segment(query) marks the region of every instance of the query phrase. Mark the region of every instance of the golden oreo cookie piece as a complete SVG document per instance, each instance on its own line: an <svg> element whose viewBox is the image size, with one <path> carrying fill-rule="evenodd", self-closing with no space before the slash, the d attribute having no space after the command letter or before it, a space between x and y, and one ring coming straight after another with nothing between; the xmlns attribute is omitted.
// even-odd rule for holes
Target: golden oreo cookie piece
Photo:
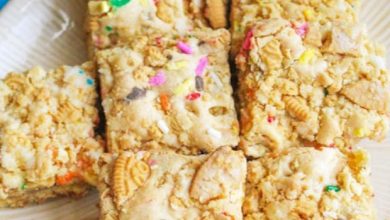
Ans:
<svg viewBox="0 0 390 220"><path fill-rule="evenodd" d="M224 0L207 0L206 5L206 9L205 16L208 20L209 21L212 28L222 28L226 27L227 23L226 13L226 9Z"/></svg>

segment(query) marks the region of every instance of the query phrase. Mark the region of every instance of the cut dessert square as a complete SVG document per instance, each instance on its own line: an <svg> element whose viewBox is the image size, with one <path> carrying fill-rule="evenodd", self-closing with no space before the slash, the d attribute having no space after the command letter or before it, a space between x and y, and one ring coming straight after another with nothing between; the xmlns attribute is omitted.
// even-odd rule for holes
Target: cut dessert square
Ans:
<svg viewBox="0 0 390 220"><path fill-rule="evenodd" d="M238 53L248 27L252 26L252 24L258 20L276 18L283 18L292 22L296 31L304 34L305 31L310 31L314 33L321 30L320 26L324 25L328 25L333 22L338 22L355 23L358 19L357 13L360 7L360 0L297 0L270 0L266 1L250 0L232 0L231 12L230 16L232 27L231 25L232 41L232 49L231 53L234 57ZM307 23L311 24L310 28L308 28Z"/></svg>
<svg viewBox="0 0 390 220"><path fill-rule="evenodd" d="M90 62L78 67L61 67L55 70L47 72L38 67L24 73L9 73L0 83L0 207L8 206L17 207L30 202L39 202L58 195L84 195L88 187L86 183L96 184L97 176L97 159L103 150L102 144L95 138L94 129L98 122L98 114L95 107L97 95L94 80L94 71Z"/></svg>
<svg viewBox="0 0 390 220"><path fill-rule="evenodd" d="M185 154L197 154L203 152L211 152L222 146L236 146L238 142L238 123L232 95L232 88L230 84L230 73L228 61L228 54L230 35L226 30L221 29L216 31L206 31L195 32L190 35L179 37L155 35L139 36L129 45L130 48L118 48L102 51L97 54L98 70L101 83L101 91L107 126L106 127L108 145L110 152L116 152L124 150L136 150L157 147L170 148Z"/></svg>
<svg viewBox="0 0 390 220"><path fill-rule="evenodd" d="M246 174L246 160L241 151L234 151L227 147L223 147L208 155L194 156L179 155L171 151L141 151L136 153L124 152L112 161L108 160L107 165L103 166L98 187L100 194L101 219L178 219L242 219L242 205L244 197L244 186Z"/></svg>
<svg viewBox="0 0 390 220"><path fill-rule="evenodd" d="M344 154L336 148L327 148L319 149L302 147L300 148L289 148L278 154L270 154L257 160L248 162L248 173L245 199L243 207L244 219L358 219L375 219L375 212L373 206L373 193L369 181L369 171L367 167L368 157L364 151L358 150Z"/></svg>
<svg viewBox="0 0 390 220"><path fill-rule="evenodd" d="M227 22L226 9L226 0L131 0L90 0L88 6L87 32L89 33L88 42L91 56L96 50L113 47L127 42L133 36L140 34L149 34L157 32L163 33L176 32L184 34L196 28L203 28L211 26L213 28L222 28L226 26Z"/></svg>
<svg viewBox="0 0 390 220"><path fill-rule="evenodd" d="M239 85L241 129L241 139L240 146L248 156L259 157L268 151L277 151L286 147L299 146L301 142L311 146L335 146L341 148L348 148L364 138L369 138L375 140L383 140L388 130L388 115L390 107L390 95L386 88L389 84L389 75L385 67L383 56L384 52L381 48L367 40L357 27L350 25L332 24L315 34L318 39L307 41L311 34L300 36L287 20L279 19L261 20L251 28L236 60L239 71Z"/></svg>

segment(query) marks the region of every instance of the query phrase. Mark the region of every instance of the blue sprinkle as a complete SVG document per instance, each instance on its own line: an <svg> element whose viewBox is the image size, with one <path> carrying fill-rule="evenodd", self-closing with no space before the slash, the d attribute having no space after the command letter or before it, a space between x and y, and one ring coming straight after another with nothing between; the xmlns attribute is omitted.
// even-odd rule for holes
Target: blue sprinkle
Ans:
<svg viewBox="0 0 390 220"><path fill-rule="evenodd" d="M79 74L83 75L85 73L83 69L80 69L79 72Z"/></svg>
<svg viewBox="0 0 390 220"><path fill-rule="evenodd" d="M93 85L94 84L94 80L90 78L89 77L86 81L88 85Z"/></svg>

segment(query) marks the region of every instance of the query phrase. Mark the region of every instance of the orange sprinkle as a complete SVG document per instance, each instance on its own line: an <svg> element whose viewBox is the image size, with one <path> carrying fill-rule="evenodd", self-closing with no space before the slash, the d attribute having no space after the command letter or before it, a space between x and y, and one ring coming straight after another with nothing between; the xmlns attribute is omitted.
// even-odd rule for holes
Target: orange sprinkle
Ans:
<svg viewBox="0 0 390 220"><path fill-rule="evenodd" d="M75 177L76 177L79 175L75 172L68 172L68 173L62 176L56 176L56 184L59 185L65 185L71 183Z"/></svg>
<svg viewBox="0 0 390 220"><path fill-rule="evenodd" d="M251 100L255 97L256 93L255 95L256 91L253 89L249 88L247 91L247 96L249 100Z"/></svg>
<svg viewBox="0 0 390 220"><path fill-rule="evenodd" d="M161 94L160 97L160 103L162 108L164 112L167 112L170 108L169 98L168 95L164 94Z"/></svg>

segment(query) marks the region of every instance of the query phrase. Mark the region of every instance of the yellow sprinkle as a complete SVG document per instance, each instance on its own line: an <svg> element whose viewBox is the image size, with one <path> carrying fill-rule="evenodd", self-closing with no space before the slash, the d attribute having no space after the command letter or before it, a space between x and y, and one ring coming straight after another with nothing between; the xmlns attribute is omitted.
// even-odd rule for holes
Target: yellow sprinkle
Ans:
<svg viewBox="0 0 390 220"><path fill-rule="evenodd" d="M307 50L300 56L299 61L300 63L305 64L306 64L312 61L315 56L315 51L313 49L309 49Z"/></svg>
<svg viewBox="0 0 390 220"><path fill-rule="evenodd" d="M167 66L168 70L179 70L184 68L187 67L188 63L189 62L182 60L184 61L180 61L173 63L169 63Z"/></svg>
<svg viewBox="0 0 390 220"><path fill-rule="evenodd" d="M110 11L110 6L108 2L106 1L100 1L98 2L94 1L90 1L88 5L90 14L93 15L100 15L106 13Z"/></svg>
<svg viewBox="0 0 390 220"><path fill-rule="evenodd" d="M142 6L147 7L148 5L148 4L147 0L140 0L142 5Z"/></svg>
<svg viewBox="0 0 390 220"><path fill-rule="evenodd" d="M314 18L314 14L313 10L309 9L305 9L303 12L304 15L306 20L308 21L312 20L313 16Z"/></svg>
<svg viewBox="0 0 390 220"><path fill-rule="evenodd" d="M190 86L194 84L192 79L190 78L188 79L187 79L180 85L174 89L174 94L177 95L183 94L185 92L190 88Z"/></svg>
<svg viewBox="0 0 390 220"><path fill-rule="evenodd" d="M365 130L362 128L358 128L353 131L353 135L360 138L364 136L365 136Z"/></svg>

